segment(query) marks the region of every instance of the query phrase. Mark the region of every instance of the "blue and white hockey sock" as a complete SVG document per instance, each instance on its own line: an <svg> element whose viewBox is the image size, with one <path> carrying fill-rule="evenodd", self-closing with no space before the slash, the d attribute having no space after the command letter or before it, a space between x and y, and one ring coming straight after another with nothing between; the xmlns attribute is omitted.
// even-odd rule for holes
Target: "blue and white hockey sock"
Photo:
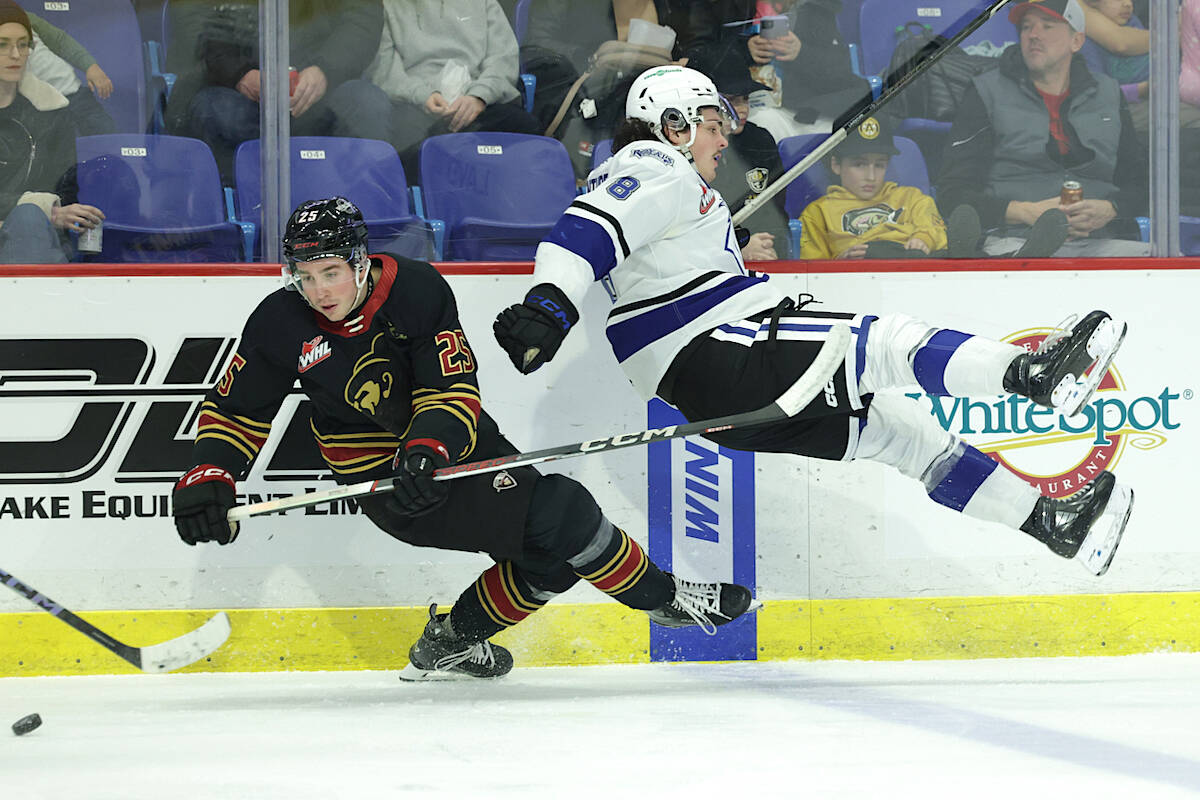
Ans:
<svg viewBox="0 0 1200 800"><path fill-rule="evenodd" d="M872 400L866 419L851 457L873 460L893 466L903 474L922 481L930 497L936 502L976 518L997 522L1017 530L1032 510L1040 494L1036 489L982 453L941 428L921 404L905 396L893 394L877 394Z"/></svg>
<svg viewBox="0 0 1200 800"><path fill-rule="evenodd" d="M866 350L866 362L861 386L864 393L918 384L929 395L970 396L1004 394L1003 377L1012 360L1026 351L1021 347L949 329L935 328L904 314L887 314L879 317L870 327Z"/></svg>

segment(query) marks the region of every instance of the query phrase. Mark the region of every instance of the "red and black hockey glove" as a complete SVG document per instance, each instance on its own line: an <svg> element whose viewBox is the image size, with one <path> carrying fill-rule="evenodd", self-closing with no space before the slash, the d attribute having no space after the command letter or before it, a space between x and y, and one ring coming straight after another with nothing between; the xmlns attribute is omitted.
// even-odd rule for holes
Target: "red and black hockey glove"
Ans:
<svg viewBox="0 0 1200 800"><path fill-rule="evenodd" d="M229 523L226 515L236 504L235 481L230 472L223 468L209 464L203 464L195 467L185 474L175 485L172 497L173 516L178 534L183 541L190 545L200 542L215 541L222 545L231 544L239 533L239 523Z"/></svg>
<svg viewBox="0 0 1200 800"><path fill-rule="evenodd" d="M579 315L574 306L562 291L552 284L544 283L532 288L522 303L511 306L500 313L494 322L493 329L496 340L507 353L515 367L524 374L529 374L553 358L570 329L578 322Z"/></svg>
<svg viewBox="0 0 1200 800"><path fill-rule="evenodd" d="M403 513L415 517L432 512L446 501L450 490L448 483L435 481L432 474L435 470L449 465L450 461L445 447L429 439L410 443L398 450L393 463L393 499Z"/></svg>

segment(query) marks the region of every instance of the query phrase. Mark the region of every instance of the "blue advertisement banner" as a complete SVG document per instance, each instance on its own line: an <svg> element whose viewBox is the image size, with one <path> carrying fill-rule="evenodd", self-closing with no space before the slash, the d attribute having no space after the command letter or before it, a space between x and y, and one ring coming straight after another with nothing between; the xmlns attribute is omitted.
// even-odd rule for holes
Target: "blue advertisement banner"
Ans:
<svg viewBox="0 0 1200 800"><path fill-rule="evenodd" d="M754 454L728 449L696 437L652 443L648 448L648 489L649 555L659 566L686 579L731 582L755 588L755 513ZM757 637L755 614L748 614L708 635L699 628L670 629L651 624L650 653L651 661L755 660ZM654 398L647 406L648 426L654 429L687 421L672 407Z"/></svg>

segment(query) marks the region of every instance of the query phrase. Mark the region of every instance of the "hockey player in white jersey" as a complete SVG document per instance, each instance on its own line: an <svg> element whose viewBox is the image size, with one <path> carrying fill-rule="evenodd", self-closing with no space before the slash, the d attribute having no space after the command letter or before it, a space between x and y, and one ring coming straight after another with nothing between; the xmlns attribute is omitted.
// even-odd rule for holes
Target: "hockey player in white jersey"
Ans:
<svg viewBox="0 0 1200 800"><path fill-rule="evenodd" d="M942 428L914 400L884 390L915 385L930 394L961 396L1015 393L1070 417L1088 402L1125 337L1126 325L1097 310L1047 340L1038 352L954 330L933 327L903 314L840 313L805 310L764 277L745 270L727 205L711 186L730 121L725 102L705 75L681 66L648 69L631 85L624 122L613 138L614 155L589 176L589 191L575 200L537 250L533 286L523 301L499 313L493 331L518 370L528 374L550 360L579 317L577 309L591 283L602 280L615 300L605 328L612 350L635 388L647 399L658 395L693 422L765 407L781 395L810 365L833 324L848 324L853 334L843 363L824 392L797 415L779 423L716 433L707 438L727 447L760 452L783 452L834 460L868 459L885 463L922 482L932 500L972 516L1024 531L1064 558L1075 558L1096 576L1107 572L1130 514L1134 494L1106 470L1069 498L1050 498Z"/></svg>

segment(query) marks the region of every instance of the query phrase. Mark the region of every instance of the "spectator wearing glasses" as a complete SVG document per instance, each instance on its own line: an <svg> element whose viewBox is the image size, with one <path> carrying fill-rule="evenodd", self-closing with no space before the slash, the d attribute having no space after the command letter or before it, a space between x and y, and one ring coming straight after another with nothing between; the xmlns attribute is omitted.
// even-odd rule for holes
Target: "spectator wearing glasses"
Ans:
<svg viewBox="0 0 1200 800"><path fill-rule="evenodd" d="M61 263L68 260L69 242L65 232L88 230L105 218L100 208L76 202L77 187L74 181L75 131L68 112L66 98L57 90L29 72L27 68L33 44L33 33L28 15L11 0L0 0L0 218L0 263Z"/></svg>

